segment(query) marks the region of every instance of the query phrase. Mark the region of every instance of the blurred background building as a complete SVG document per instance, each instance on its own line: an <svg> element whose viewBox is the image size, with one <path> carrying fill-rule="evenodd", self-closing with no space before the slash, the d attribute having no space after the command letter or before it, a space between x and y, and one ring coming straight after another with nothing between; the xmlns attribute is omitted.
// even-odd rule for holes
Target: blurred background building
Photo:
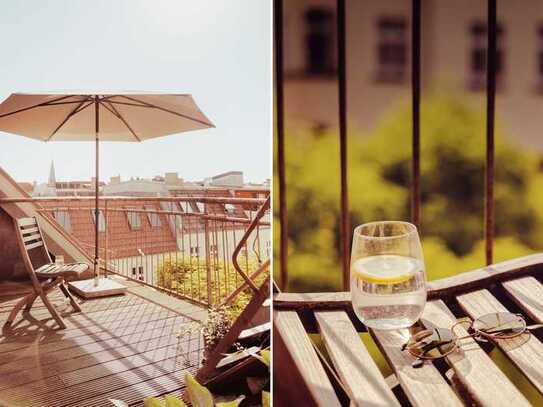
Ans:
<svg viewBox="0 0 543 407"><path fill-rule="evenodd" d="M393 103L410 98L410 82L411 2L402 0L348 1L346 18L347 38L347 69L349 126L360 133L371 131ZM298 0L284 3L284 48L286 119L287 127L311 128L318 131L337 126L336 43L336 27L335 0ZM543 96L543 3L533 0L524 0L521 4L513 1L499 1L498 16L497 116L505 128L507 134L520 144L543 150L543 139L540 135L543 119L540 113ZM477 103L484 102L486 45L486 2L477 0L424 0L422 4L422 77L423 92L436 89L465 93Z"/></svg>

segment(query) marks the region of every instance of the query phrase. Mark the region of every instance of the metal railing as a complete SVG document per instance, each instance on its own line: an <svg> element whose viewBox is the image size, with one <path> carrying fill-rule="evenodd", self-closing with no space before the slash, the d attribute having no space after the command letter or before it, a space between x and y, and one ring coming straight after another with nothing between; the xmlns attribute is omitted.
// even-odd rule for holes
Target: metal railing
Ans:
<svg viewBox="0 0 543 407"><path fill-rule="evenodd" d="M140 282L205 306L215 306L232 302L241 293L255 287L256 282L267 275L271 248L271 235L269 217L269 199L204 197L100 197L99 216L98 220L100 267L104 273L114 273ZM93 197L52 197L48 198L0 199L0 203L14 203L31 202L37 204L39 213L75 238L91 258L95 255L94 237L95 219Z"/></svg>
<svg viewBox="0 0 543 407"><path fill-rule="evenodd" d="M280 226L279 236L280 240L279 249L280 286L284 291L288 285L288 266L287 261L288 233L287 195L285 166L284 71L284 25L283 0L274 0L275 90L275 103L277 146L277 178L279 206L278 211ZM349 250L350 234L347 175L347 96L346 69L347 65L346 38L346 0L336 0L337 32L337 74L339 111L340 171L340 252L342 268L343 286L345 290L349 290ZM495 225L494 204L494 122L496 83L497 45L497 7L496 0L487 0L487 46L488 62L486 66L486 154L484 199L485 203L484 220L485 256L487 265L493 263L493 246ZM421 89L421 0L412 0L411 49L412 130L412 150L410 191L411 221L420 227L421 221L420 165L420 113Z"/></svg>

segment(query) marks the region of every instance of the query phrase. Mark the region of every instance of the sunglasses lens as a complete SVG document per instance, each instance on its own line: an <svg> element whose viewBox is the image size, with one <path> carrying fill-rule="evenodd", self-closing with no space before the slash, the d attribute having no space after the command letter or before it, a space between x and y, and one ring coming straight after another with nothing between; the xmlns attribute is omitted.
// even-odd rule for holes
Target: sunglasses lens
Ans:
<svg viewBox="0 0 543 407"><path fill-rule="evenodd" d="M456 347L456 337L451 330L442 328L435 328L433 329L420 331L410 339L406 346L410 353L416 357L431 358L439 358L451 352Z"/></svg>
<svg viewBox="0 0 543 407"><path fill-rule="evenodd" d="M521 334L525 329L525 323L522 317L508 312L502 312L498 313L494 313L485 315L473 321L472 328L476 331L482 332L484 334L496 337L501 337L499 336L507 337Z"/></svg>

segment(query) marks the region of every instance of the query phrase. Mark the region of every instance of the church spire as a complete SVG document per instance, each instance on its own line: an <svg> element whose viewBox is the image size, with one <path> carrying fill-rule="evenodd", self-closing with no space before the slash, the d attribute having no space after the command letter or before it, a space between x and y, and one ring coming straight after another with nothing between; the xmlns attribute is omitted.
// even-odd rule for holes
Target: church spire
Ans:
<svg viewBox="0 0 543 407"><path fill-rule="evenodd" d="M54 161L52 161L51 164L50 169L48 182L48 186L55 187L56 185L56 179L55 172Z"/></svg>

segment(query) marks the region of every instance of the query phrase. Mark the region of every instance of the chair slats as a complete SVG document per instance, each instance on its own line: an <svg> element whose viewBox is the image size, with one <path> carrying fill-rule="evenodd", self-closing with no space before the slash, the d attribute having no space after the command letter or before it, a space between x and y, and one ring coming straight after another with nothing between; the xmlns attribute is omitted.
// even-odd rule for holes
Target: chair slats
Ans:
<svg viewBox="0 0 543 407"><path fill-rule="evenodd" d="M37 240L41 240L41 235L38 233L28 236L24 237L23 238L23 242L27 242Z"/></svg>
<svg viewBox="0 0 543 407"><path fill-rule="evenodd" d="M459 349L447 356L447 361L454 371L458 379L471 398L476 401L477 405L490 407L499 406L509 407L513 405L518 406L530 406L530 404L518 390L473 339L469 338L460 341ZM427 303L422 318L423 325L428 328L435 326L448 328L458 321L443 302L439 300ZM455 332L460 336L467 335L467 331L460 325L455 328Z"/></svg>
<svg viewBox="0 0 543 407"><path fill-rule="evenodd" d="M39 241L34 243L29 244L25 244L25 246L26 250L30 250L35 248L43 246L43 241Z"/></svg>
<svg viewBox="0 0 543 407"><path fill-rule="evenodd" d="M304 381L316 404L320 406L327 407L340 406L340 403L322 365L298 316L295 311L275 311L274 316L274 326L294 362L296 368L299 372Z"/></svg>
<svg viewBox="0 0 543 407"><path fill-rule="evenodd" d="M369 330L396 375L401 386L409 400L413 406L462 406L464 405L433 364L425 364L418 369L411 368L415 358L408 353L401 350L401 346L407 341L408 337L405 332L399 331L389 331Z"/></svg>
<svg viewBox="0 0 543 407"><path fill-rule="evenodd" d="M539 373L543 371L543 344L533 335L527 333L516 338L496 341L497 345L526 376L540 392L543 392L543 376ZM457 299L461 306L471 318L476 318L488 313L509 311L487 290L480 290L458 296Z"/></svg>
<svg viewBox="0 0 543 407"><path fill-rule="evenodd" d="M359 406L371 405L392 406L399 406L399 404L363 343L345 311L322 311L315 314L320 331L327 349L340 378L350 393L351 399Z"/></svg>
<svg viewBox="0 0 543 407"><path fill-rule="evenodd" d="M33 217L29 217L27 218L21 218L17 220L19 226L23 227L24 226L30 226L37 225L37 222L35 218Z"/></svg>
<svg viewBox="0 0 543 407"><path fill-rule="evenodd" d="M504 288L510 297L534 320L539 323L543 323L543 285L533 277L523 277L525 278L516 279L503 283Z"/></svg>
<svg viewBox="0 0 543 407"><path fill-rule="evenodd" d="M33 233L37 232L40 230L36 227L31 227L33 228L21 229L21 234L22 232L23 236Z"/></svg>

